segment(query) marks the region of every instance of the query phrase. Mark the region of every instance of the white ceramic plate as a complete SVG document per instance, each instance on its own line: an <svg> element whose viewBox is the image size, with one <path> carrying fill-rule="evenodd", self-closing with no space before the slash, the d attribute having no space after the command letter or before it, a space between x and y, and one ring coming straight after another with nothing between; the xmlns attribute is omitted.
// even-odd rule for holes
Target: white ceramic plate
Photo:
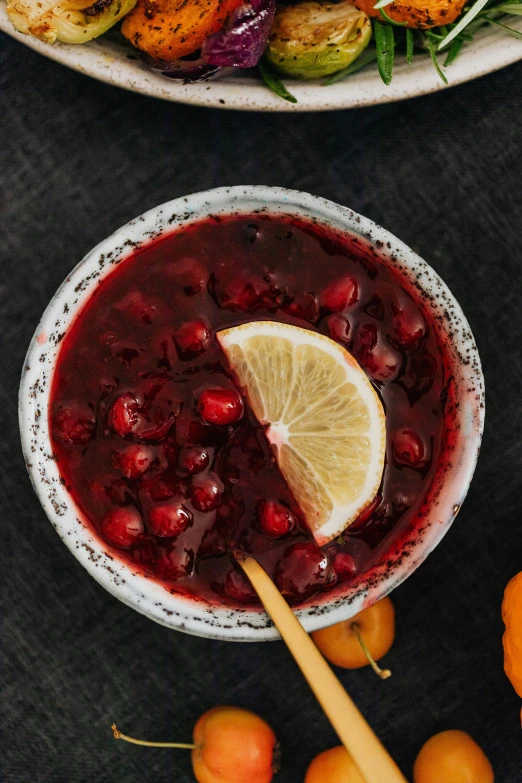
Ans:
<svg viewBox="0 0 522 783"><path fill-rule="evenodd" d="M395 101L441 90L445 85L435 71L429 56L417 56L411 66L402 58L397 58L392 84L385 86L373 64L345 80L327 87L316 81L309 82L287 81L288 87L298 100L298 104L292 104L271 93L261 82L249 75L236 75L219 80L186 85L155 74L138 60L132 47L120 45L103 37L83 45L57 44L50 45L16 31L8 19L4 2L0 2L0 29L40 53L62 64L110 84L143 94L181 103L244 110L271 111L317 111L357 107ZM456 61L446 69L450 87L489 73L522 59L522 41L491 27L477 34L473 42L466 46ZM522 18L512 19L509 24L522 32Z"/></svg>

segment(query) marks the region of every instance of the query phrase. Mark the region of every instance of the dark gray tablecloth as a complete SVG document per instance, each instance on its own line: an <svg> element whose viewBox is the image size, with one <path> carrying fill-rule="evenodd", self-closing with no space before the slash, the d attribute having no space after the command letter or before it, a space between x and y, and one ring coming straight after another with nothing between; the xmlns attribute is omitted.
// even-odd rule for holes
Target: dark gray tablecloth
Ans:
<svg viewBox="0 0 522 783"><path fill-rule="evenodd" d="M210 706L227 702L258 710L275 727L284 751L280 783L299 783L311 758L338 741L282 643L243 645L220 643L178 634L157 625L116 601L89 577L55 535L31 488L22 459L16 417L17 387L25 350L44 307L65 275L90 248L130 218L159 203L186 193L224 184L274 183L326 196L371 217L410 244L441 274L461 303L476 336L485 370L488 413L483 449L469 496L452 530L426 563L392 595L397 609L397 639L385 662L395 674L384 684L368 670L338 674L408 776L419 747L432 734L447 727L467 730L481 743L494 765L497 783L522 783L519 700L503 674L500 607L505 584L522 566L521 263L521 190L522 64L437 95L388 106L308 116L238 114L168 104L105 86L53 63L3 37L1 178L3 190L1 289L2 362L0 380L2 431L0 439L3 609L2 653L2 770L5 783L183 783L193 780L189 757L182 751L149 750L114 742L109 726L115 720L124 731L147 738L188 740L196 718Z"/></svg>

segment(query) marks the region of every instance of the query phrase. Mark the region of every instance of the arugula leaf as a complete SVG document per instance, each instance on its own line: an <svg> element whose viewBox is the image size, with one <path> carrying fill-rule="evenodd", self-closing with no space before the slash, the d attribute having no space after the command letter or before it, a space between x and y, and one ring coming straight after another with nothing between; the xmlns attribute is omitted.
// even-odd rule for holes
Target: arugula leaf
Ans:
<svg viewBox="0 0 522 783"><path fill-rule="evenodd" d="M448 51L447 56L444 62L444 67L446 67L455 61L461 50L464 42L463 38L457 38L452 42Z"/></svg>
<svg viewBox="0 0 522 783"><path fill-rule="evenodd" d="M395 41L393 26L388 24L384 24L375 20L373 25L376 47L377 62L380 75L384 83L388 85L391 83L393 72Z"/></svg>
<svg viewBox="0 0 522 783"><path fill-rule="evenodd" d="M411 65L413 61L414 51L414 39L413 32L411 28L407 28L405 32L406 32L406 56L407 62Z"/></svg>
<svg viewBox="0 0 522 783"><path fill-rule="evenodd" d="M443 40L445 36L440 34L435 33L433 29L424 30L425 36L436 42Z"/></svg>
<svg viewBox="0 0 522 783"><path fill-rule="evenodd" d="M292 103L298 103L297 98L289 92L279 77L262 63L260 63L259 68L260 74L267 87L280 97Z"/></svg>
<svg viewBox="0 0 522 783"><path fill-rule="evenodd" d="M437 72L440 77L447 86L448 82L448 79L443 73L438 62L436 55L436 50L434 41L430 38L428 38L428 46L432 61Z"/></svg>
<svg viewBox="0 0 522 783"><path fill-rule="evenodd" d="M353 73L361 69L371 62L375 61L377 57L377 53L374 49L366 50L362 55L361 55L352 63L344 69L327 78L323 83L324 86L328 86L342 80L343 79Z"/></svg>
<svg viewBox="0 0 522 783"><path fill-rule="evenodd" d="M399 22L395 21L389 17L387 13L383 10L384 9L380 7L379 12L383 19L390 24L401 27L405 27L407 24L407 22Z"/></svg>
<svg viewBox="0 0 522 783"><path fill-rule="evenodd" d="M488 0L476 0L476 1L445 38L439 43L438 48L439 51L445 47L461 33L465 28L480 12L488 2Z"/></svg>
<svg viewBox="0 0 522 783"><path fill-rule="evenodd" d="M522 34L521 32L487 16L482 17L489 22L496 25L500 27L513 36L518 39L522 40Z"/></svg>
<svg viewBox="0 0 522 783"><path fill-rule="evenodd" d="M494 7L495 12L499 12L512 15L522 15L522 3L515 4L510 2L503 4Z"/></svg>

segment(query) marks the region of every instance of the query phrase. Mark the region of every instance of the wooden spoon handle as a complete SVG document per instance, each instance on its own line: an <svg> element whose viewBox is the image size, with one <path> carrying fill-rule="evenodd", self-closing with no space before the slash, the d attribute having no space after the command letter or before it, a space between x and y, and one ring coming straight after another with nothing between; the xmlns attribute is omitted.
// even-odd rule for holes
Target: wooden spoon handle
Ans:
<svg viewBox="0 0 522 783"><path fill-rule="evenodd" d="M270 578L256 560L250 557L243 558L238 556L238 561L254 587L264 607L276 626L343 744L352 757L367 783L408 783L399 769L345 690L320 652Z"/></svg>

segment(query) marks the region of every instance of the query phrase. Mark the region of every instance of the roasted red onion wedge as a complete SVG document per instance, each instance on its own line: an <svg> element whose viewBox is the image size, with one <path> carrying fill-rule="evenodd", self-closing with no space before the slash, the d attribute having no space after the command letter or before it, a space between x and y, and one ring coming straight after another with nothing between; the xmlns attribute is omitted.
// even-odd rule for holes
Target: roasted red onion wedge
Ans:
<svg viewBox="0 0 522 783"><path fill-rule="evenodd" d="M207 38L202 47L202 56L207 63L221 67L250 68L257 65L265 49L270 31L274 20L275 10L275 0L253 0L252 2L241 6L234 11L226 27L217 33Z"/></svg>
<svg viewBox="0 0 522 783"><path fill-rule="evenodd" d="M152 70L161 74L169 78L177 79L181 79L187 82L194 82L212 79L222 75L230 71L208 63L199 53L196 57L191 57L183 58L170 62L153 58L144 53L141 53L142 59Z"/></svg>

